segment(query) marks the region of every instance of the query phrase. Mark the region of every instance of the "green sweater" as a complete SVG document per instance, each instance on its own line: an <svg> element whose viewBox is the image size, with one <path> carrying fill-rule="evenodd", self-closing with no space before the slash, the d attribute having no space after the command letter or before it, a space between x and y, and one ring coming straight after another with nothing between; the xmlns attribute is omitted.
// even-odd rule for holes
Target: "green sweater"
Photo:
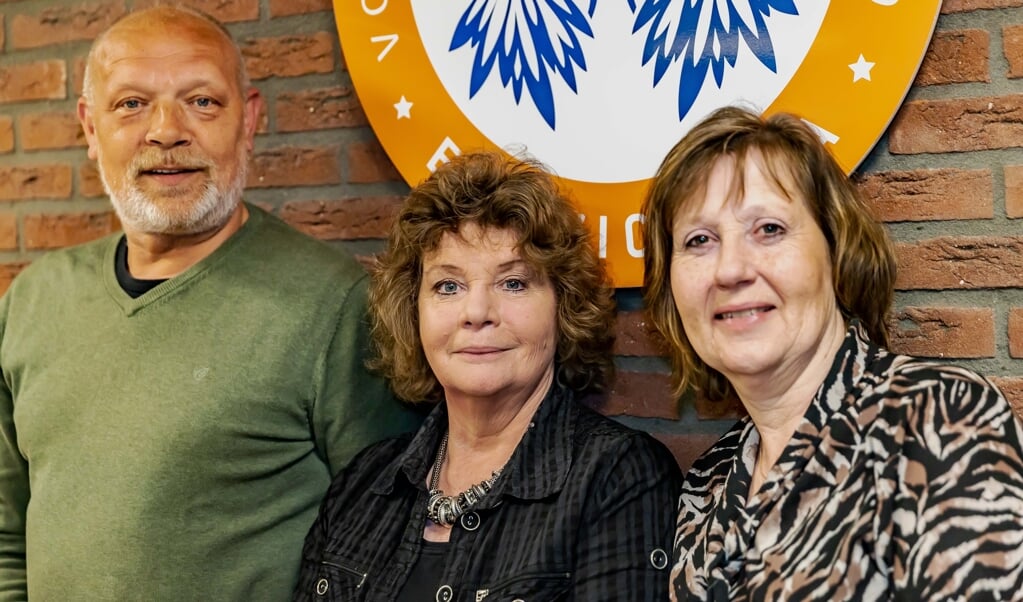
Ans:
<svg viewBox="0 0 1023 602"><path fill-rule="evenodd" d="M333 475L362 447L385 436L416 427L416 418L392 399L383 382L364 373L366 273L353 258L299 233L251 205L244 227L205 260L134 300L121 290L114 273L115 236L41 257L17 277L0 306L0 599L65 600L288 600L299 570L302 543Z"/></svg>

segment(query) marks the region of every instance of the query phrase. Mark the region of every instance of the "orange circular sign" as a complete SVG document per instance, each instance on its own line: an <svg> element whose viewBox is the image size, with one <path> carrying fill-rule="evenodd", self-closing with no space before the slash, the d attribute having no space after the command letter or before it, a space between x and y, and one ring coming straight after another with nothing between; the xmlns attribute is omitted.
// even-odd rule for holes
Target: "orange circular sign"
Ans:
<svg viewBox="0 0 1023 602"><path fill-rule="evenodd" d="M642 279L641 203L649 181L664 155L690 127L717 107L739 103L767 112L796 112L814 127L847 172L853 170L874 145L898 109L916 73L937 20L941 0L602 0L541 0L333 0L337 28L353 83L376 135L405 180L413 185L453 155L473 150L498 148L512 154L527 153L548 165L579 204L581 217L597 236L601 256L607 260L618 287L640 286Z"/></svg>

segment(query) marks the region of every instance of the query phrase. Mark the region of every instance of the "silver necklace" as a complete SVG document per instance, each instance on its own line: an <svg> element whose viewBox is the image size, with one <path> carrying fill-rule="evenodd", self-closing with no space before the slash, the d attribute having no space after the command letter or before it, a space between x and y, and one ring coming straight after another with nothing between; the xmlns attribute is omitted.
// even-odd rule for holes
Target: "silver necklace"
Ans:
<svg viewBox="0 0 1023 602"><path fill-rule="evenodd" d="M493 486L503 469L502 467L493 472L491 477L477 484L472 485L467 489L455 496L446 496L438 488L442 464L446 457L449 432L445 432L438 449L429 484L429 498L427 506L427 517L436 524L443 526L452 526L461 515L468 511L492 490Z"/></svg>

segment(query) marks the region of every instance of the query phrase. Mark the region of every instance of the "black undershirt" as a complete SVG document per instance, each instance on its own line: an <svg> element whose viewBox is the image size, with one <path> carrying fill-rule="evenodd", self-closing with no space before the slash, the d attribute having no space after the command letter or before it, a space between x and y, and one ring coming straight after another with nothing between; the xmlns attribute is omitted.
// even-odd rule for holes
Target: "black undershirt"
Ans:
<svg viewBox="0 0 1023 602"><path fill-rule="evenodd" d="M137 298L167 280L165 279L138 279L133 277L129 271L127 257L127 248L126 237L122 236L118 242L115 255L115 272L117 280L122 289L132 298Z"/></svg>
<svg viewBox="0 0 1023 602"><path fill-rule="evenodd" d="M432 599L440 584L441 575L444 567L444 557L449 546L449 542L435 542L423 540L419 558L413 567L406 582L394 602L420 602L425 599Z"/></svg>

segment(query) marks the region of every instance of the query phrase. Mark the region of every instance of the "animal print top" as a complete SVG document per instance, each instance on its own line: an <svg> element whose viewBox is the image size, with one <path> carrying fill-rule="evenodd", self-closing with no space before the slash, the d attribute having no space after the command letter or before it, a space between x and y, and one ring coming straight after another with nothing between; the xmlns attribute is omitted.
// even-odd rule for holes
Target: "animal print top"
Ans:
<svg viewBox="0 0 1023 602"><path fill-rule="evenodd" d="M870 343L859 326L854 323L800 426L760 490L746 503L759 440L758 432L749 418L740 421L697 461L685 478L675 541L672 592L673 600L1022 600L1023 592L1023 425L996 387L968 370L890 353Z"/></svg>

